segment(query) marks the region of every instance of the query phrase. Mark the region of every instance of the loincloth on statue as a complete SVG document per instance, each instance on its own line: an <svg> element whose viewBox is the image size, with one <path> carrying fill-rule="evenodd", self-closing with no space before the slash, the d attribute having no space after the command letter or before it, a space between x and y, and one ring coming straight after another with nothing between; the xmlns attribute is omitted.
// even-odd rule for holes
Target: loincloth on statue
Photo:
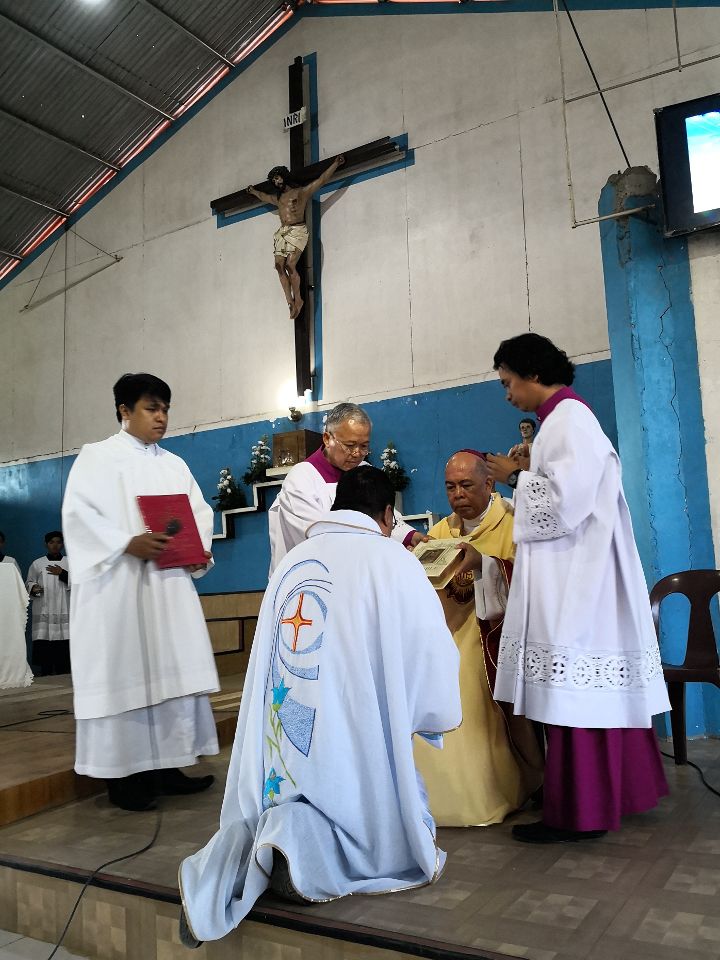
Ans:
<svg viewBox="0 0 720 960"><path fill-rule="evenodd" d="M275 233L273 238L274 246L274 253L276 257L286 257L294 253L302 253L306 246L309 238L307 226L303 223L298 224L282 225Z"/></svg>

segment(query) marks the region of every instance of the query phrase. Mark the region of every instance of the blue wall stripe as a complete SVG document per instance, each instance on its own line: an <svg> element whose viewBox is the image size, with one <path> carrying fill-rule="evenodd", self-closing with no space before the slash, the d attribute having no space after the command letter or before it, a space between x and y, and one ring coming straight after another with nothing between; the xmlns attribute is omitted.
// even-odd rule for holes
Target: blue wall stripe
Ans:
<svg viewBox="0 0 720 960"><path fill-rule="evenodd" d="M504 452L518 440L518 423L523 415L506 403L499 381L495 380L367 403L363 405L373 421L373 461L378 465L380 452L389 440L396 442L401 462L412 479L403 496L405 513L449 512L444 492L444 465L450 454L464 447ZM61 476L66 475L75 457L65 457L0 467L0 527L7 535L7 553L16 557L25 571L31 561L42 554L43 533L60 525ZM224 427L167 438L162 445L185 458L208 500L215 495L219 470L228 465L238 480L249 466L250 448L262 435L298 429L322 430L323 412L307 413L299 425L284 419ZM199 592L208 593L263 589L267 579L269 548L266 513L239 515L235 540L215 542L216 568L198 583ZM589 401L610 439L616 444L615 413L610 360L604 360L578 365L576 387ZM266 501L269 506L275 495L271 490ZM221 530L218 516L215 531Z"/></svg>

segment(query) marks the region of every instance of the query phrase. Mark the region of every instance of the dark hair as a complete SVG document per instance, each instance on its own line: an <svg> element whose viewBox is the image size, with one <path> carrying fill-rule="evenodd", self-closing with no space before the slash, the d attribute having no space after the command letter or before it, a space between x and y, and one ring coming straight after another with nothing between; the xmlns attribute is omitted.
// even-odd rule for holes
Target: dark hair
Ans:
<svg viewBox="0 0 720 960"><path fill-rule="evenodd" d="M289 169L285 166L280 165L272 168L269 172L267 178L271 186L276 192L278 197L281 195L282 191L273 184L273 179L276 175L282 177L285 186L298 186Z"/></svg>
<svg viewBox="0 0 720 960"><path fill-rule="evenodd" d="M46 544L52 539L56 537L64 541L62 533L59 529L47 532L44 537L44 541Z"/></svg>
<svg viewBox="0 0 720 960"><path fill-rule="evenodd" d="M560 383L568 386L573 383L575 366L568 358L565 352L559 349L547 338L534 333L527 333L502 341L494 357L494 369L504 366L522 378L537 376L539 382L547 387Z"/></svg>
<svg viewBox="0 0 720 960"><path fill-rule="evenodd" d="M522 418L519 422L519 426L525 423L531 425L535 431L537 425L535 420L531 418Z"/></svg>
<svg viewBox="0 0 720 960"><path fill-rule="evenodd" d="M151 374L145 373L125 374L113 386L117 421L121 422L121 416L118 407L123 404L132 410L139 399L143 396L148 396L159 399L169 405L171 400L171 391L169 385L159 378Z"/></svg>
<svg viewBox="0 0 720 960"><path fill-rule="evenodd" d="M0 531L0 541L5 542L6 538L4 532Z"/></svg>
<svg viewBox="0 0 720 960"><path fill-rule="evenodd" d="M336 496L331 510L354 510L365 514L376 520L382 516L388 506L394 507L395 491L388 477L382 470L367 464L361 465L343 473L337 485Z"/></svg>

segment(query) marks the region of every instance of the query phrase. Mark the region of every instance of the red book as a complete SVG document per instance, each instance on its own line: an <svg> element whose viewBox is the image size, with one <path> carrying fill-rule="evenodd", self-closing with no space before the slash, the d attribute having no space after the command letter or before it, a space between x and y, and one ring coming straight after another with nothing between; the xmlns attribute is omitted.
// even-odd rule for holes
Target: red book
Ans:
<svg viewBox="0 0 720 960"><path fill-rule="evenodd" d="M137 500L142 517L148 529L153 533L166 533L172 537L164 550L154 561L159 569L184 567L196 564L205 564L207 560L187 494L173 494L171 495L156 495L138 496Z"/></svg>

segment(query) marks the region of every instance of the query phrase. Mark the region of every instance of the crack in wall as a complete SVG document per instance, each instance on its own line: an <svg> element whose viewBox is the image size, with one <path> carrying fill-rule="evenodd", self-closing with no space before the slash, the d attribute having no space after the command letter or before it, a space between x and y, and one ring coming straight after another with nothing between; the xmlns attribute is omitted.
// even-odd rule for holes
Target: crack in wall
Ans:
<svg viewBox="0 0 720 960"><path fill-rule="evenodd" d="M683 442L680 415L677 405L678 391L677 376L674 357L670 349L674 342L674 337L665 337L665 317L673 309L672 296L664 272L666 265L664 261L658 265L658 273L666 291L668 304L659 317L660 327L660 334L659 339L667 353L672 374L673 393L669 404L676 417L678 429L678 442L679 446L676 475L683 492L683 510L687 520L689 533L688 545L689 565L691 569L694 565L692 528L688 505L688 492L682 471L683 447Z"/></svg>

